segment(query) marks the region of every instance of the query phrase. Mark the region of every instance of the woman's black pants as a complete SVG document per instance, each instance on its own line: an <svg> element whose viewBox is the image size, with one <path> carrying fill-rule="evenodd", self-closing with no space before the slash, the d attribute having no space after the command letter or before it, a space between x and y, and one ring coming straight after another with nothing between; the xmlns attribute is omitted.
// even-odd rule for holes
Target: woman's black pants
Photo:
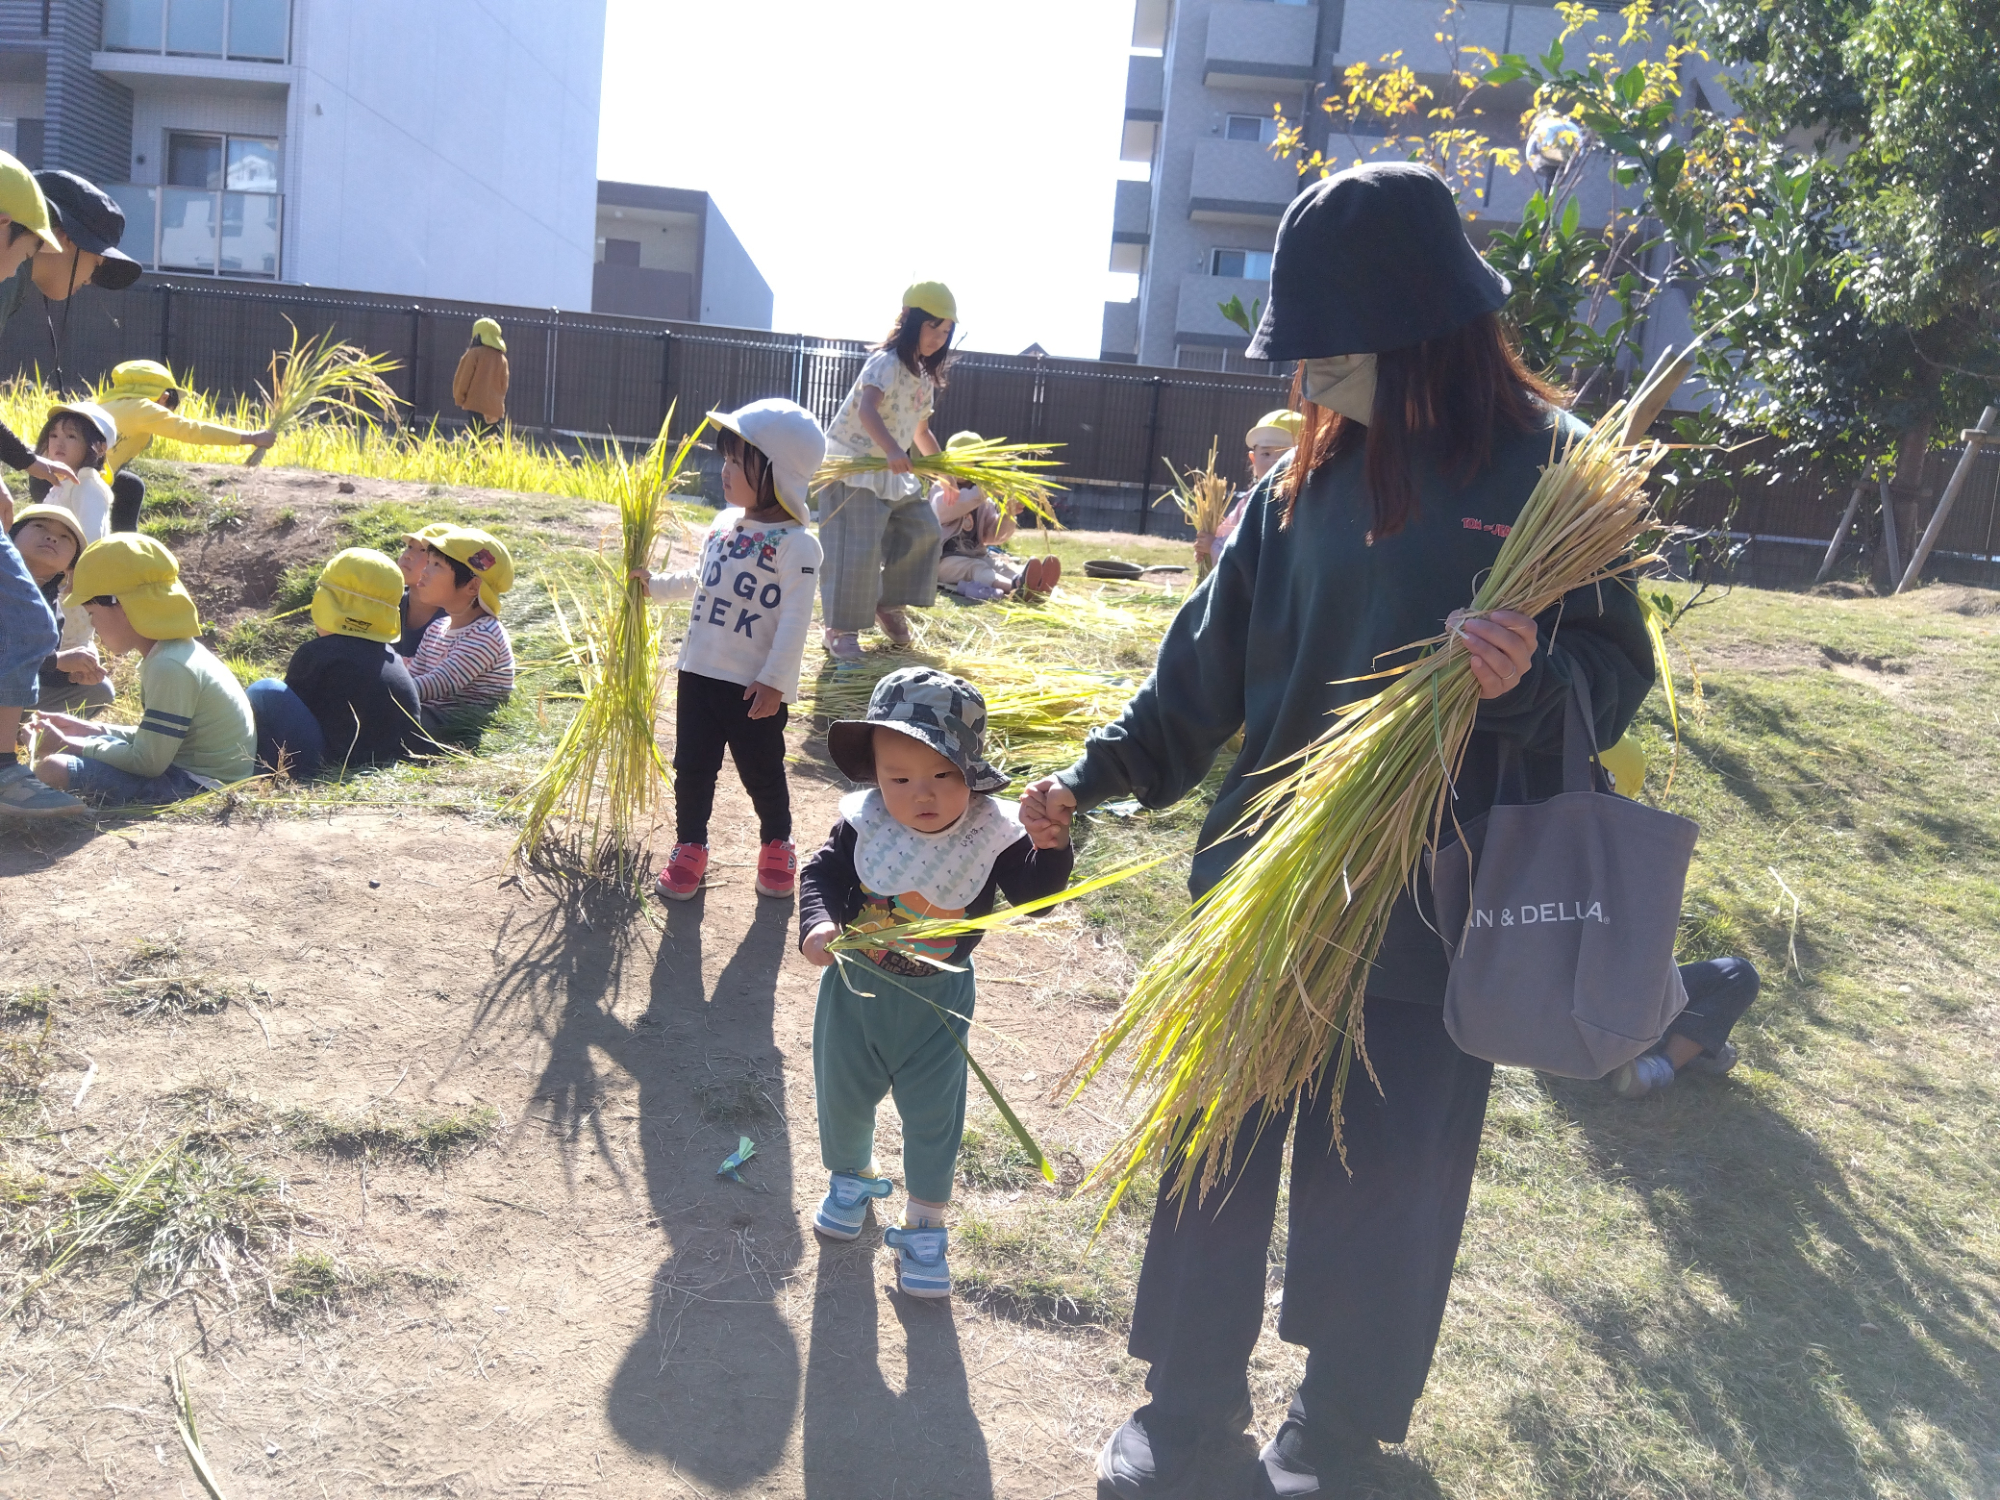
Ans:
<svg viewBox="0 0 2000 1500"><path fill-rule="evenodd" d="M676 843L706 844L718 776L726 747L760 820L759 843L792 838L792 815L784 764L788 707L781 705L773 716L751 720L744 686L683 671L678 674L675 755Z"/></svg>
<svg viewBox="0 0 2000 1500"><path fill-rule="evenodd" d="M1299 1398L1308 1424L1396 1443L1404 1438L1431 1364L1459 1245L1491 1082L1492 1065L1461 1052L1445 1032L1440 1007L1369 998L1363 1012L1366 1049L1381 1091L1358 1064L1351 1071L1341 1112L1347 1167L1336 1150L1324 1092L1307 1091L1259 1131L1250 1125L1237 1143L1233 1172L1201 1201L1163 1194L1153 1218L1137 1294L1129 1352L1152 1365L1147 1381L1156 1420L1225 1429L1248 1408L1248 1360L1261 1329L1266 1296L1266 1269L1286 1138L1294 1127L1288 1245L1279 1336L1310 1351Z"/></svg>

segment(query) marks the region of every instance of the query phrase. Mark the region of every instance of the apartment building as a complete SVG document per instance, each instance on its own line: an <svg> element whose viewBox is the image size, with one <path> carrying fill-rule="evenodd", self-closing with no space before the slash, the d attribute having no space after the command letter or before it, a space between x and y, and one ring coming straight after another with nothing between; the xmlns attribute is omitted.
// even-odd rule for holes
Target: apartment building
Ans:
<svg viewBox="0 0 2000 1500"><path fill-rule="evenodd" d="M710 195L702 191L604 181L598 183L596 251L590 308L597 312L759 329L771 328L774 294Z"/></svg>
<svg viewBox="0 0 2000 1500"><path fill-rule="evenodd" d="M501 303L584 308L591 298L605 0L420 0L0 0L0 143L34 166L69 168L97 182L121 202L129 222L122 247L151 269Z"/></svg>
<svg viewBox="0 0 2000 1500"><path fill-rule="evenodd" d="M1235 297L1247 312L1266 297L1276 224L1302 185L1296 167L1271 156L1275 108L1308 125L1307 146L1343 163L1376 154L1383 142L1365 126L1328 135L1332 120L1316 107L1324 87L1355 61L1373 64L1398 51L1420 80L1444 88L1448 43L1440 43L1444 0L1137 0L1128 73L1121 158L1138 174L1117 183L1109 269L1138 276L1138 296L1105 303L1101 355L1104 360L1241 372L1266 370L1241 358L1247 336L1218 310ZM1550 5L1464 0L1453 21L1455 43L1509 51L1543 51L1561 30L1562 20ZM1502 222L1515 217L1536 185L1528 174L1494 180L1482 218ZM1495 94L1486 115L1495 138L1513 142L1529 98L1518 85ZM1580 192L1585 223L1603 223L1612 205L1611 189L1599 173Z"/></svg>

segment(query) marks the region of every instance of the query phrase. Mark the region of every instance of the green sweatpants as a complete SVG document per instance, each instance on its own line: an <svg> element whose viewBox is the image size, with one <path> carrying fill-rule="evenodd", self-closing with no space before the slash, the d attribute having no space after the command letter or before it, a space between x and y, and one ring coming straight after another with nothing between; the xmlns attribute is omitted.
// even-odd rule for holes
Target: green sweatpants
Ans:
<svg viewBox="0 0 2000 1500"><path fill-rule="evenodd" d="M942 1204L951 1197L964 1123L967 1069L957 1042L966 1038L976 996L972 970L915 977L888 973L855 953L825 971L818 996L814 1032L814 1073L823 1164L832 1172L862 1172L871 1164L877 1107L892 1092L902 1124L905 1185L911 1197Z"/></svg>

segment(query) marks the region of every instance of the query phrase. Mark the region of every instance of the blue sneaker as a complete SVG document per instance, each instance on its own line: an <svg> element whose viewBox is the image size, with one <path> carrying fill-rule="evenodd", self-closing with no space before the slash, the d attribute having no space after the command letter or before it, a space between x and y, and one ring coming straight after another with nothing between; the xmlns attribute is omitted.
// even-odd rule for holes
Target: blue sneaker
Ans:
<svg viewBox="0 0 2000 1500"><path fill-rule="evenodd" d="M951 1283L945 1256L949 1232L943 1227L927 1227L918 1229L891 1228L884 1232L884 1244L898 1251L898 1285L906 1295L928 1298L941 1298L950 1295Z"/></svg>
<svg viewBox="0 0 2000 1500"><path fill-rule="evenodd" d="M77 815L85 811L85 804L67 793L50 787L34 776L28 767L17 759L9 763L0 763L0 816L24 818L47 818Z"/></svg>
<svg viewBox="0 0 2000 1500"><path fill-rule="evenodd" d="M889 1178L865 1178L855 1173L837 1172L831 1175L829 1191L816 1212L813 1226L816 1232L831 1239L846 1242L856 1239L864 1227L871 1200L887 1197L894 1187Z"/></svg>
<svg viewBox="0 0 2000 1500"><path fill-rule="evenodd" d="M1613 1072L1611 1079L1613 1091L1620 1097L1629 1099L1642 1097L1657 1089L1669 1086L1675 1081L1674 1065L1664 1056L1648 1053L1630 1061Z"/></svg>

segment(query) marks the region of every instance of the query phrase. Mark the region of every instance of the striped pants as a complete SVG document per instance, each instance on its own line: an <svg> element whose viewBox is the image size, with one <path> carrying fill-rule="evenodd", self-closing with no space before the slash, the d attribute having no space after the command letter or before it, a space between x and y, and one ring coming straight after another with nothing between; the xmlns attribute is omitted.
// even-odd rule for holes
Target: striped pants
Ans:
<svg viewBox="0 0 2000 1500"><path fill-rule="evenodd" d="M874 626L876 607L929 606L935 602L938 564L942 548L942 531L924 494L893 505L872 492L835 482L819 493L819 538L824 555L820 590L823 624L832 631L857 632Z"/></svg>

